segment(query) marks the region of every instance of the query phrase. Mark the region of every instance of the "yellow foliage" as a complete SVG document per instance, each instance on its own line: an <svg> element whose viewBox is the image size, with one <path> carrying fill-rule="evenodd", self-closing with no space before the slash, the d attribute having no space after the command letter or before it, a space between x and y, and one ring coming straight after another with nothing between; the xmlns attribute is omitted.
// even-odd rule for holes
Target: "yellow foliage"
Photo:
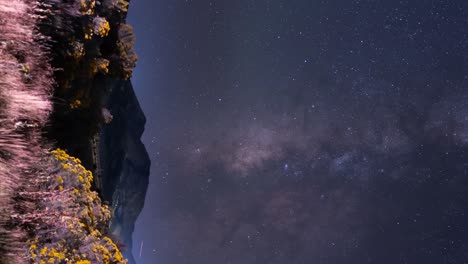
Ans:
<svg viewBox="0 0 468 264"><path fill-rule="evenodd" d="M94 0L80 0L80 4L79 2L80 7L79 8L82 15L90 15L94 14L94 12L95 4L96 4Z"/></svg>
<svg viewBox="0 0 468 264"><path fill-rule="evenodd" d="M72 57L77 61L84 57L85 53L85 51L84 44L78 41L73 41L71 44L69 49L67 53L68 56Z"/></svg>
<svg viewBox="0 0 468 264"><path fill-rule="evenodd" d="M30 67L28 65L24 64L23 63L20 67L20 71L24 73L29 73L30 71Z"/></svg>
<svg viewBox="0 0 468 264"><path fill-rule="evenodd" d="M57 176L56 180L57 184L63 184L64 182L63 178L59 175L60 176Z"/></svg>
<svg viewBox="0 0 468 264"><path fill-rule="evenodd" d="M89 40L92 39L93 35L94 35L94 31L92 27L91 26L89 27L84 28L84 38L85 40Z"/></svg>
<svg viewBox="0 0 468 264"><path fill-rule="evenodd" d="M115 5L117 8L118 12L127 12L129 3L127 2L129 1L123 0L117 0L115 4Z"/></svg>
<svg viewBox="0 0 468 264"><path fill-rule="evenodd" d="M45 246L41 249L40 254L41 255L45 255L47 251L47 247Z"/></svg>
<svg viewBox="0 0 468 264"><path fill-rule="evenodd" d="M94 20L94 34L99 35L97 36L103 37L107 36L110 30L110 25L108 21L104 18L100 17L96 17Z"/></svg>
<svg viewBox="0 0 468 264"><path fill-rule="evenodd" d="M54 190L59 190L62 197L53 204L48 205L49 211L54 209L54 205L61 210L57 223L63 223L55 226L50 236L37 237L29 242L29 257L33 263L68 263L89 264L93 263L124 264L128 261L123 259L121 252L112 240L104 235L106 227L111 215L109 208L102 204L96 192L91 190L93 178L92 173L84 168L80 160L69 155L61 149L52 150L52 163L56 165L58 169L57 175L52 175L49 189ZM54 237L53 234L61 234L61 237Z"/></svg>
<svg viewBox="0 0 468 264"><path fill-rule="evenodd" d="M97 72L100 72L104 74L108 74L109 70L108 68L110 63L109 60L101 58L98 58L93 61L90 66L91 71L90 73L90 77L94 76Z"/></svg>
<svg viewBox="0 0 468 264"><path fill-rule="evenodd" d="M71 109L75 109L80 107L82 103L81 102L81 101L77 99L78 100L75 100L69 105Z"/></svg>
<svg viewBox="0 0 468 264"><path fill-rule="evenodd" d="M75 263L78 264L90 264L92 263L88 260L79 260Z"/></svg>

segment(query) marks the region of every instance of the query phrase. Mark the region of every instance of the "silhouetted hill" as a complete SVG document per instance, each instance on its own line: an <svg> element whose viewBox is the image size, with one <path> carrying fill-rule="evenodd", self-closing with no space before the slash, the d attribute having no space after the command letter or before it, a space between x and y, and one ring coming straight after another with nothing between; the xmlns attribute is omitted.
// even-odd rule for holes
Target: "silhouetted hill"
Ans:
<svg viewBox="0 0 468 264"><path fill-rule="evenodd" d="M125 243L128 249L125 254L130 263L135 263L131 254L132 244L132 235L134 228L134 224L143 206L148 185L150 160L144 145L140 139L143 132L146 120L132 87L130 81L115 81L109 80L105 83L110 87L110 92L103 105L113 114L113 121L103 127L99 137L100 169L99 177L102 185L101 189L103 198L111 203L113 210L113 217L111 223L111 231Z"/></svg>

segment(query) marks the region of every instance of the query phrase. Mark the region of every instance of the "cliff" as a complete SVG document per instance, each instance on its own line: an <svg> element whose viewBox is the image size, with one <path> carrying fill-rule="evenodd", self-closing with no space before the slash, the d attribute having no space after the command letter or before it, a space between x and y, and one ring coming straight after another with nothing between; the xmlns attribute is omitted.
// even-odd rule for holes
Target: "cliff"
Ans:
<svg viewBox="0 0 468 264"><path fill-rule="evenodd" d="M99 159L96 176L102 197L111 204L113 211L113 217L111 221L111 232L125 243L127 249L125 256L129 259L129 263L135 263L131 255L132 243L132 236L135 221L143 207L148 184L150 160L146 150L140 139L143 132L146 120L132 87L130 81L106 79L102 85L109 90L109 94L105 96L103 104L109 110L113 117L112 122L103 126L98 139Z"/></svg>
<svg viewBox="0 0 468 264"><path fill-rule="evenodd" d="M74 0L66 1L38 0L44 7L37 22L37 29L42 33L50 51L50 62L53 69L58 69L53 72L54 87L52 99L53 108L48 125L44 128L47 139L71 155L80 159L85 168L92 170L94 175L93 190L99 192L102 200L109 203L113 211L109 232L118 237L126 246L129 254L132 246L131 237L134 227L134 223L143 206L148 182L150 162L146 149L140 140L146 121L129 80L137 60L133 47L135 39L131 26L125 23L129 2L125 0ZM132 255L126 255L130 263L134 263ZM110 114L114 119L109 122Z"/></svg>

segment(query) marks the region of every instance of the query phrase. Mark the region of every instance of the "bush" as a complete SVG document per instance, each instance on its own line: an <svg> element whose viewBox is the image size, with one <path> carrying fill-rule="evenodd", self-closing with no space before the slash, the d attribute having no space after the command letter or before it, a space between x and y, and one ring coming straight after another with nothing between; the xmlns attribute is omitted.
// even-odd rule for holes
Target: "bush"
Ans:
<svg viewBox="0 0 468 264"><path fill-rule="evenodd" d="M21 216L20 220L36 226L39 233L30 241L29 256L34 263L95 263L116 264L127 263L116 244L106 235L108 222L112 214L107 206L102 204L98 194L91 190L93 175L81 165L80 160L70 156L63 150L58 149L52 152L50 163L53 173L47 177L43 179L43 190L35 193L23 194L32 197L41 198L36 212Z"/></svg>

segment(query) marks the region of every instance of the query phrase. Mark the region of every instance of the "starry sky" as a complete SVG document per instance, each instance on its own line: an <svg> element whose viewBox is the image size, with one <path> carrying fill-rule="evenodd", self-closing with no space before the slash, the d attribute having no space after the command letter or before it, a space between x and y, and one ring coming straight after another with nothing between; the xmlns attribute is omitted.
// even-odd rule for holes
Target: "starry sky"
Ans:
<svg viewBox="0 0 468 264"><path fill-rule="evenodd" d="M468 0L235 0L132 0L127 21L135 27L136 49L140 59L132 81L148 121L143 139L152 159L150 183L144 209L135 226L133 252L138 264L274 264L449 263L468 263Z"/></svg>

